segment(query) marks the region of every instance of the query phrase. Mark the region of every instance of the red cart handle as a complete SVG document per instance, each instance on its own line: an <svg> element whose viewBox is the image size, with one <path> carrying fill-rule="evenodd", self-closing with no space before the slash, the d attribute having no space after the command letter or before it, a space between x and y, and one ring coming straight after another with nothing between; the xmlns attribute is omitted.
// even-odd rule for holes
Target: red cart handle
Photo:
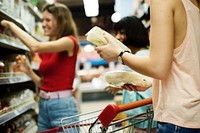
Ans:
<svg viewBox="0 0 200 133"><path fill-rule="evenodd" d="M119 107L120 111L118 112L122 112L125 111L139 107L144 106L150 104L152 104L152 98L148 98L146 99L145 99L133 102L127 104L119 105Z"/></svg>
<svg viewBox="0 0 200 133"><path fill-rule="evenodd" d="M105 107L103 111L102 111L98 117L98 118L104 127L108 127L108 126L112 120L116 117L118 113L132 109L143 106L150 104L152 104L152 98L147 98L145 99L133 102L127 104L119 105L118 106L114 104L110 104Z"/></svg>

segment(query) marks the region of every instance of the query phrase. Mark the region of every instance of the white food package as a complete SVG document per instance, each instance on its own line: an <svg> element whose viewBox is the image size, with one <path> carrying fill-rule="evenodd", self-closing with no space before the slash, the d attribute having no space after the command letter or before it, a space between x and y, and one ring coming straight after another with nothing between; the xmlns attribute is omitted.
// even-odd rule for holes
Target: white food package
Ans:
<svg viewBox="0 0 200 133"><path fill-rule="evenodd" d="M105 81L110 85L112 86L119 87L125 84L131 84L136 86L148 88L152 86L152 78L145 76L134 71L111 71L104 73L102 76Z"/></svg>
<svg viewBox="0 0 200 133"><path fill-rule="evenodd" d="M120 46L121 48L125 50L130 52L131 54L131 50L126 46L110 34L104 30L97 26L94 26L93 28L86 33L86 40L97 46L101 46L107 44L107 40L104 38L103 33L105 33L112 37Z"/></svg>

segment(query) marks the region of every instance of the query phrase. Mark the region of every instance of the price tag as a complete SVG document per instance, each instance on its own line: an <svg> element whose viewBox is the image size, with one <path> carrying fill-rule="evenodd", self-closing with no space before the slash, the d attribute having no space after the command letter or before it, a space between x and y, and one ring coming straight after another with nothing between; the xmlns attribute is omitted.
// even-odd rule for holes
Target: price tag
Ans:
<svg viewBox="0 0 200 133"><path fill-rule="evenodd" d="M14 113L15 115L19 115L20 114L18 110L15 110Z"/></svg>

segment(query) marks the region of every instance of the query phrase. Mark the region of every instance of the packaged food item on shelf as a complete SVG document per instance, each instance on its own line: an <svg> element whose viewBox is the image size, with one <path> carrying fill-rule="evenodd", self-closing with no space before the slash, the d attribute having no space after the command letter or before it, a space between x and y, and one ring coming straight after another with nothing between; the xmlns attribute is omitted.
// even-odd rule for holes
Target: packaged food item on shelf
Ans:
<svg viewBox="0 0 200 133"><path fill-rule="evenodd" d="M1 115L9 111L10 110L8 104L5 99L2 99L1 97L0 102L1 106L0 111L0 115Z"/></svg>
<svg viewBox="0 0 200 133"><path fill-rule="evenodd" d="M41 58L40 58L38 53L31 53L31 66L32 68L37 70L38 68L39 70L39 66L41 62Z"/></svg>
<svg viewBox="0 0 200 133"><path fill-rule="evenodd" d="M0 101L1 103L0 114L3 114L8 112L19 107L24 105L25 104L30 101L34 101L34 92L32 90L28 89L25 89L11 93L10 94L8 97L6 93L4 97L1 97Z"/></svg>
<svg viewBox="0 0 200 133"><path fill-rule="evenodd" d="M5 66L3 62L4 61L0 61L0 72L2 72L3 71Z"/></svg>
<svg viewBox="0 0 200 133"><path fill-rule="evenodd" d="M34 110L30 110L26 112L10 121L3 125L1 125L1 132L8 133L23 133L28 132L33 133L31 132L36 132L37 128L36 121L37 121L35 116L37 115L35 111ZM32 128L33 128L36 127L33 131Z"/></svg>

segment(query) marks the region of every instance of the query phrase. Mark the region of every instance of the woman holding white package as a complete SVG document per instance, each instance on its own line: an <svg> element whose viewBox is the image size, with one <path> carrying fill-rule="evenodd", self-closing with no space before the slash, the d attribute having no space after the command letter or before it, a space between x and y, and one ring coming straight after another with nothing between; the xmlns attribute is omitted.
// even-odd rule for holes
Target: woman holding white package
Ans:
<svg viewBox="0 0 200 133"><path fill-rule="evenodd" d="M149 54L149 48L148 50L149 45L149 41L148 30L145 28L140 19L134 16L129 16L123 18L114 25L115 35L115 37L119 40L129 48L130 48L132 53L137 55L140 56L148 56ZM136 92L127 90L123 90L123 98L122 103L125 104L136 101L152 97L152 88L149 88L148 90L141 92ZM127 116L133 116L146 112L151 106L152 105L148 105L146 106L141 107L128 111L126 111ZM145 133L147 129L148 125L148 121L146 121L135 125L134 128L134 132L141 133ZM154 120L151 127L151 133L155 133L156 132L155 128L158 126ZM131 69L125 65L124 66L124 70L129 71L131 71ZM136 120L136 119L134 120L129 121L132 123L138 122Z"/></svg>
<svg viewBox="0 0 200 133"><path fill-rule="evenodd" d="M176 132L183 133L199 133L200 131L200 82L200 29L200 1L196 0L167 0L169 1L161 0L154 0L150 2L151 23L150 44L150 56L137 56L124 51L110 38L106 34L105 36L108 42L107 45L96 47L97 52L107 61L116 61L119 54L125 64L134 70L140 73L154 78L153 85L153 96L154 116L154 120L158 121L158 133L172 133ZM124 85L123 88L129 90L140 91L137 87L130 85Z"/></svg>

